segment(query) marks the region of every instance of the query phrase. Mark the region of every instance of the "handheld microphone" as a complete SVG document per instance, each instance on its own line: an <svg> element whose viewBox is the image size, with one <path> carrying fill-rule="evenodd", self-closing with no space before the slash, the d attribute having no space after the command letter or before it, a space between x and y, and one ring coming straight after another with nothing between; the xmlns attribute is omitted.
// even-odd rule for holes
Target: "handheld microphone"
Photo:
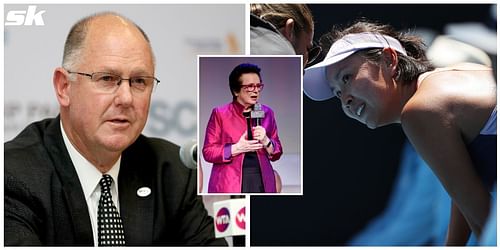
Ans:
<svg viewBox="0 0 500 250"><path fill-rule="evenodd" d="M256 103L254 106L253 110L251 111L251 115L250 115L252 119L256 119L256 124L257 126L261 126L262 120L265 116L265 112L262 110L262 106L260 103Z"/></svg>
<svg viewBox="0 0 500 250"><path fill-rule="evenodd" d="M197 141L193 139L193 140L189 141L181 146L179 152L180 158L182 162L187 168L192 169L196 169L197 167L197 157L198 159L197 152Z"/></svg>
<svg viewBox="0 0 500 250"><path fill-rule="evenodd" d="M249 140L253 140L253 135L252 131L251 118L250 114L249 114L245 112L242 114L245 116L247 128L247 139Z"/></svg>

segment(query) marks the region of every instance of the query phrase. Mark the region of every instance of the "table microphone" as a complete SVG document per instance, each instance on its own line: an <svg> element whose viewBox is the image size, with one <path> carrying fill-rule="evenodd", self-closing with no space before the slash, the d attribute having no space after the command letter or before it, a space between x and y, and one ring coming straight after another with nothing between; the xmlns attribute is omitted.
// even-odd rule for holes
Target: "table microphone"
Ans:
<svg viewBox="0 0 500 250"><path fill-rule="evenodd" d="M193 139L189 141L181 146L179 152L180 158L182 162L187 168L192 169L196 169L197 167L197 141Z"/></svg>

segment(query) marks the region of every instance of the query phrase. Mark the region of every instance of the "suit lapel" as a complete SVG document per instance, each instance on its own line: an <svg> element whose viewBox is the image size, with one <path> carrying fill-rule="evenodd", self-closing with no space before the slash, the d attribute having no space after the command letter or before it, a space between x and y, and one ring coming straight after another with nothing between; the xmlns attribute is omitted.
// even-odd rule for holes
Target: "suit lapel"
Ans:
<svg viewBox="0 0 500 250"><path fill-rule="evenodd" d="M93 234L87 205L84 198L84 194L75 169L65 146L60 129L60 121L59 116L50 123L47 128L44 142L50 156L61 181L63 190L71 218L75 235L75 245L93 245Z"/></svg>
<svg viewBox="0 0 500 250"><path fill-rule="evenodd" d="M152 157L149 156L151 151L148 152L145 145L141 145L141 137L136 142L127 149L122 155L119 177L119 182L120 212L123 221L127 245L151 245L153 240L154 212L154 198L156 194L152 193L155 190L153 182L154 174L151 170L150 166L156 166L151 161ZM138 192L139 188L143 191L139 196ZM145 195L149 189L149 195Z"/></svg>
<svg viewBox="0 0 500 250"><path fill-rule="evenodd" d="M124 224L125 234L127 245L151 245L153 240L154 210L154 200L155 194L151 193L143 198L136 193L139 188L149 188L150 191L155 190L153 183L154 174L151 166L156 166L156 162L152 162L151 150L144 145L142 136L132 145L122 154L122 158L119 176L119 187L120 213ZM47 128L44 142L58 174L63 187L63 190L72 221L71 221L74 231L75 245L93 245L93 233L87 206L82 188L75 169L65 146L60 129L60 120L58 116Z"/></svg>

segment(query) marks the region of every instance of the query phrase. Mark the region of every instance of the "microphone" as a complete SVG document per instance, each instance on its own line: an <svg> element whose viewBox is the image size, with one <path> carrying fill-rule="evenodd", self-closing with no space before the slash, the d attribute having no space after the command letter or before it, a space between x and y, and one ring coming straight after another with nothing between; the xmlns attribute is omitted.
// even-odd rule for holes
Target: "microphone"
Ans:
<svg viewBox="0 0 500 250"><path fill-rule="evenodd" d="M247 112L243 112L243 117L244 115L246 120L247 126L247 138L248 140L252 140L253 138L252 130L251 119L251 114L250 114Z"/></svg>
<svg viewBox="0 0 500 250"><path fill-rule="evenodd" d="M187 168L192 169L196 169L197 167L197 160L198 156L197 155L197 142L194 138L193 140L189 141L181 146L179 151L179 155L182 162Z"/></svg>
<svg viewBox="0 0 500 250"><path fill-rule="evenodd" d="M252 119L256 119L256 124L257 126L261 126L262 119L265 117L265 114L263 110L262 111L262 106L260 103L256 103L254 106L253 110L251 111L251 115L250 115Z"/></svg>

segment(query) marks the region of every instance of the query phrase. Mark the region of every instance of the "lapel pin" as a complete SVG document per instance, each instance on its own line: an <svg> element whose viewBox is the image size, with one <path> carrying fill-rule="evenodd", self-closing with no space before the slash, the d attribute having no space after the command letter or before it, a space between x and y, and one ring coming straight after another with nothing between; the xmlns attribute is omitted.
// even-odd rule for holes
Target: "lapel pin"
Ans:
<svg viewBox="0 0 500 250"><path fill-rule="evenodd" d="M137 195L140 197L146 197L150 195L151 193L151 189L147 187L142 187L137 190Z"/></svg>

